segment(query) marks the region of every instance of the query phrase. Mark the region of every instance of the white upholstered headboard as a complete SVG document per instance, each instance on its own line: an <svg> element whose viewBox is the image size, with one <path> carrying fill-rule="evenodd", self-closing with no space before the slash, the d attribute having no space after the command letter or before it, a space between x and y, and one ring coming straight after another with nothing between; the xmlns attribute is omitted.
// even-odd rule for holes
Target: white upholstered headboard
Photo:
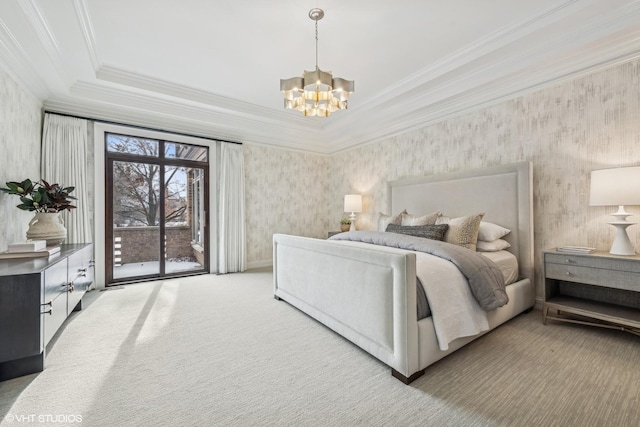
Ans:
<svg viewBox="0 0 640 427"><path fill-rule="evenodd" d="M424 215L438 210L450 218L484 212L484 221L492 222L512 230L505 238L512 246L508 249L519 259L520 278L529 278L534 284L533 213L532 167L529 161L512 164L460 172L403 179L389 182L390 206L390 213L395 214L405 209L412 215Z"/></svg>

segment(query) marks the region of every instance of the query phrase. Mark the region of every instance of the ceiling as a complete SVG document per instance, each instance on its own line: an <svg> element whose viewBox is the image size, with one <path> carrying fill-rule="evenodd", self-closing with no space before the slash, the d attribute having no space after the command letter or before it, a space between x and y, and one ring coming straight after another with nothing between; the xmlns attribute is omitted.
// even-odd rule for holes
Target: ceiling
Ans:
<svg viewBox="0 0 640 427"><path fill-rule="evenodd" d="M4 0L0 2L0 65L42 100L47 110L235 141L330 154L409 131L605 67L640 56L640 0L405 0L398 2L375 0L254 0L226 1L204 0ZM322 8L326 15L319 23L319 67L341 77L355 81L355 92L350 98L348 110L336 112L328 118L308 118L284 108L278 80L299 75L315 66L314 22L307 15L314 6Z"/></svg>

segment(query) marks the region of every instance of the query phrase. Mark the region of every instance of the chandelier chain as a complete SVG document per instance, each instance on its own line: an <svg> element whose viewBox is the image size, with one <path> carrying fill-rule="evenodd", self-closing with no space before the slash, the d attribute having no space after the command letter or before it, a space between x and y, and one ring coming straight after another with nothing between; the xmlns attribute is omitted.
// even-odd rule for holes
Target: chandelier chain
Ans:
<svg viewBox="0 0 640 427"><path fill-rule="evenodd" d="M315 34L316 52L316 69L318 69L318 28L318 20L315 20Z"/></svg>

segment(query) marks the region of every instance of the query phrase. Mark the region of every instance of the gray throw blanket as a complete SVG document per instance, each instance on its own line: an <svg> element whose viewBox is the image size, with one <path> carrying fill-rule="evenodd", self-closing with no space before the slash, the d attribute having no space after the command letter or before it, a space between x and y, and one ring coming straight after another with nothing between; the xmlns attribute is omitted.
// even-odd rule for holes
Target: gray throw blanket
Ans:
<svg viewBox="0 0 640 427"><path fill-rule="evenodd" d="M505 289L504 278L498 266L491 260L465 248L445 242L417 237L386 232L368 231L357 231L337 234L329 239L334 240L344 240L361 242L427 253L448 260L454 264L467 279L472 293L484 311L489 311L504 305L509 301Z"/></svg>

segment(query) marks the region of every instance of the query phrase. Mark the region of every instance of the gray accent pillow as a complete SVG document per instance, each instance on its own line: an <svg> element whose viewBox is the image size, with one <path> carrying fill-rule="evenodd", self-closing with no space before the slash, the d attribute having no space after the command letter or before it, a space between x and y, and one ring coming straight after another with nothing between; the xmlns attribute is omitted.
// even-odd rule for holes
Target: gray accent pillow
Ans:
<svg viewBox="0 0 640 427"><path fill-rule="evenodd" d="M446 232L449 226L449 224L410 226L405 226L393 224L389 224L386 229L387 232L402 234L425 238L435 240L443 241Z"/></svg>

